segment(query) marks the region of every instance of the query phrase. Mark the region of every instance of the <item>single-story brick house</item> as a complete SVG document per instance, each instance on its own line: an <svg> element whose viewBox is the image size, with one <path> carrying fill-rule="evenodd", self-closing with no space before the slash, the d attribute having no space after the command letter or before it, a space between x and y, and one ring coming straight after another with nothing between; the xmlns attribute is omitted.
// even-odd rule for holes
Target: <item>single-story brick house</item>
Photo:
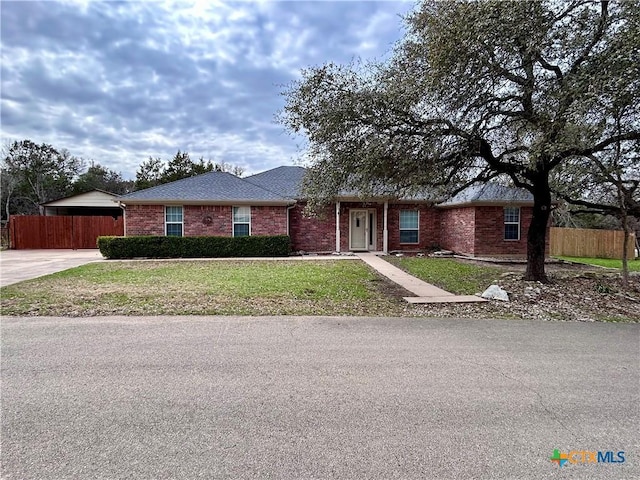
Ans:
<svg viewBox="0 0 640 480"><path fill-rule="evenodd" d="M531 219L533 199L529 192L491 183L470 188L448 201L437 205L427 200L380 199L366 202L354 197L341 196L321 215L310 218L304 215L305 200L300 195L301 183L306 171L303 167L283 166L244 178L223 172L213 172L134 192L118 198L119 203L125 210L125 235L235 236L289 234L294 251L319 252L378 251L412 251L440 248L471 256L521 256L526 254L526 233Z"/></svg>

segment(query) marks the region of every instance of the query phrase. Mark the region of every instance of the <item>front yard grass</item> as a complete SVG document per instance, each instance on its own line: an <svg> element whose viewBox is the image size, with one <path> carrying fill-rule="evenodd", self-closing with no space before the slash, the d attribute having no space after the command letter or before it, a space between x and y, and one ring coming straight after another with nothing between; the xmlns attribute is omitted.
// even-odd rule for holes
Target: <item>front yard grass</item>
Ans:
<svg viewBox="0 0 640 480"><path fill-rule="evenodd" d="M400 257L386 256L386 260L418 278L457 295L471 295L483 292L488 286L496 281L505 270L501 268L464 263L455 259L423 257Z"/></svg>
<svg viewBox="0 0 640 480"><path fill-rule="evenodd" d="M618 269L622 269L622 261L618 259L607 259L583 257L573 257L559 256L557 258L571 262L585 264ZM640 272L640 259L636 259L632 260L628 260L628 267L629 271Z"/></svg>
<svg viewBox="0 0 640 480"><path fill-rule="evenodd" d="M395 285L382 278L362 262L346 260L332 261L149 261L127 262L111 261L91 264L2 288L0 292L3 315L42 315L83 316L106 315L179 315L184 314L227 315L401 315L405 306L400 294L393 292ZM388 295L389 290L396 294Z"/></svg>

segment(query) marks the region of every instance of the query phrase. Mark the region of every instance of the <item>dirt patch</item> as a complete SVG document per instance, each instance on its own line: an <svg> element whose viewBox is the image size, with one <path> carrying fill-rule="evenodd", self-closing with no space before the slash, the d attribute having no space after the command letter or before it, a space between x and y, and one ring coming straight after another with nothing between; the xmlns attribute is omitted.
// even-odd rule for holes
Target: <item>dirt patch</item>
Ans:
<svg viewBox="0 0 640 480"><path fill-rule="evenodd" d="M632 273L628 288L623 286L620 273L613 270L583 265L558 263L547 265L547 272L551 282L546 284L521 280L527 265L521 264L498 264L504 271L496 283L509 293L510 302L492 301L481 304L418 305L414 307L414 314L434 316L477 318L500 317L543 320L548 321L605 321L640 322L640 275ZM487 266L487 262L476 262L472 260L460 260Z"/></svg>

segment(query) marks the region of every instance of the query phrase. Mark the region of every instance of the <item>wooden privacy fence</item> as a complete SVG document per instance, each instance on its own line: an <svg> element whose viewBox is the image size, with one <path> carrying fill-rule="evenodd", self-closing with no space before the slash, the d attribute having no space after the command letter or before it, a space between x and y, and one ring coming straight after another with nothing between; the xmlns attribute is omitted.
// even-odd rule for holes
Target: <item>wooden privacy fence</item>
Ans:
<svg viewBox="0 0 640 480"><path fill-rule="evenodd" d="M12 249L78 249L97 248L96 241L98 236L111 235L120 236L124 235L124 222L122 217L115 219L110 216L11 216L9 223L10 244Z"/></svg>
<svg viewBox="0 0 640 480"><path fill-rule="evenodd" d="M582 229L572 228L562 228L552 227L550 230L550 255L555 256L590 257L601 258L622 259L623 247L624 232L615 230ZM635 241L635 236L632 232L628 241L628 259L634 259Z"/></svg>

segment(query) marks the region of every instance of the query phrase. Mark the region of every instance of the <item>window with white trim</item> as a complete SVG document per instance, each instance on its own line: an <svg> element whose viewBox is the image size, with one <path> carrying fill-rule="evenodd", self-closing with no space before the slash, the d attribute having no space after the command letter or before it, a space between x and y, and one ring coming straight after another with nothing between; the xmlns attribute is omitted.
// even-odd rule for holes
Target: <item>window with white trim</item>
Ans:
<svg viewBox="0 0 640 480"><path fill-rule="evenodd" d="M520 240L520 207L504 207L504 240Z"/></svg>
<svg viewBox="0 0 640 480"><path fill-rule="evenodd" d="M233 237L249 236L251 233L251 206L244 206L242 207L233 207Z"/></svg>
<svg viewBox="0 0 640 480"><path fill-rule="evenodd" d="M416 210L401 210L400 213L399 225L400 233L400 243L418 244L419 240L419 212Z"/></svg>
<svg viewBox="0 0 640 480"><path fill-rule="evenodd" d="M183 236L183 206L165 206L165 232L166 236Z"/></svg>

